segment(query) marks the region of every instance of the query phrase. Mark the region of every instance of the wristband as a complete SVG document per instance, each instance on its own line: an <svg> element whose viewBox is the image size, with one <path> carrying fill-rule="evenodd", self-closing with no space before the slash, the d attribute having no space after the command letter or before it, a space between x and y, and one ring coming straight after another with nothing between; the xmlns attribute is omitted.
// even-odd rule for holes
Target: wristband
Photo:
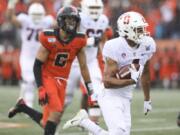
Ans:
<svg viewBox="0 0 180 135"><path fill-rule="evenodd" d="M85 85L88 92L88 95L91 95L93 92L93 87L91 82L85 82Z"/></svg>

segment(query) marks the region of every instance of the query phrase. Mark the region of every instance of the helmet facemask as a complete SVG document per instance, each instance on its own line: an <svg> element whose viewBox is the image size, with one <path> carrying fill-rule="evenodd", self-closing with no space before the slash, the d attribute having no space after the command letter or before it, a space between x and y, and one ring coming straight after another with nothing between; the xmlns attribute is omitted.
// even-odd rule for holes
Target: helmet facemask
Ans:
<svg viewBox="0 0 180 135"><path fill-rule="evenodd" d="M147 30L147 26L138 26L140 27L136 27L132 30L134 31L134 36L131 37L133 37L133 41L138 44L142 38L142 37L147 36L151 35L150 34ZM131 38L130 40L132 40Z"/></svg>
<svg viewBox="0 0 180 135"><path fill-rule="evenodd" d="M67 17L63 17L64 25L63 24L62 29L68 33L73 34L76 32L78 25L79 25L78 20L75 16L65 16Z"/></svg>
<svg viewBox="0 0 180 135"><path fill-rule="evenodd" d="M64 31L69 34L75 34L79 25L80 21L80 17L78 11L75 7L70 6L70 7L61 8L58 13L57 17L57 21L59 28L60 28Z"/></svg>

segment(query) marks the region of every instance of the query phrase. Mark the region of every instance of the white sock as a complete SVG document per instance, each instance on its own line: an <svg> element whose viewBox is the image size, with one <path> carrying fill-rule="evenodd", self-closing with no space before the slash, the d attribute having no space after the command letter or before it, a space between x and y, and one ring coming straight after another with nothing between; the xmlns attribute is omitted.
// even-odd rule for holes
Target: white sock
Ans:
<svg viewBox="0 0 180 135"><path fill-rule="evenodd" d="M84 127L86 129L91 132L95 135L108 135L108 132L106 131L96 124L89 119L84 119L80 122L80 126Z"/></svg>
<svg viewBox="0 0 180 135"><path fill-rule="evenodd" d="M22 97L25 101L27 105L28 106L32 108L33 107L34 95L34 90L36 89L34 84L31 82L24 83L22 82L21 84L21 88L20 97Z"/></svg>

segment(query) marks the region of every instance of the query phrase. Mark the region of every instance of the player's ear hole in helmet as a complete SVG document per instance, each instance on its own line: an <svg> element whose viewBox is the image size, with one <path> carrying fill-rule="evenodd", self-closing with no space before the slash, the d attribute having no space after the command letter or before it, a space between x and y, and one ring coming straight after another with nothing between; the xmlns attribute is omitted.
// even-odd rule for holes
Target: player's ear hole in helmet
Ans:
<svg viewBox="0 0 180 135"><path fill-rule="evenodd" d="M76 8L72 6L66 6L68 7L64 7L60 9L59 10L57 14L57 21L58 27L62 29L64 31L70 34L72 34L76 33L78 27L80 23L80 16L78 11L77 8Z"/></svg>

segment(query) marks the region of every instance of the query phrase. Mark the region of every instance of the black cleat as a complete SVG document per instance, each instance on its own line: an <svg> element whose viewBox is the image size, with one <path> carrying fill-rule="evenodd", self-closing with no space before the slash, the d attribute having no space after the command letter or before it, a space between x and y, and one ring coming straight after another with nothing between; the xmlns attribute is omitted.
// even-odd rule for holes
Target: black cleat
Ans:
<svg viewBox="0 0 180 135"><path fill-rule="evenodd" d="M24 100L22 99L24 98L20 98L20 100L19 98L15 106L10 109L8 113L8 117L11 118L13 118L17 113L21 113L22 111L21 112L21 107L24 105L26 105Z"/></svg>

